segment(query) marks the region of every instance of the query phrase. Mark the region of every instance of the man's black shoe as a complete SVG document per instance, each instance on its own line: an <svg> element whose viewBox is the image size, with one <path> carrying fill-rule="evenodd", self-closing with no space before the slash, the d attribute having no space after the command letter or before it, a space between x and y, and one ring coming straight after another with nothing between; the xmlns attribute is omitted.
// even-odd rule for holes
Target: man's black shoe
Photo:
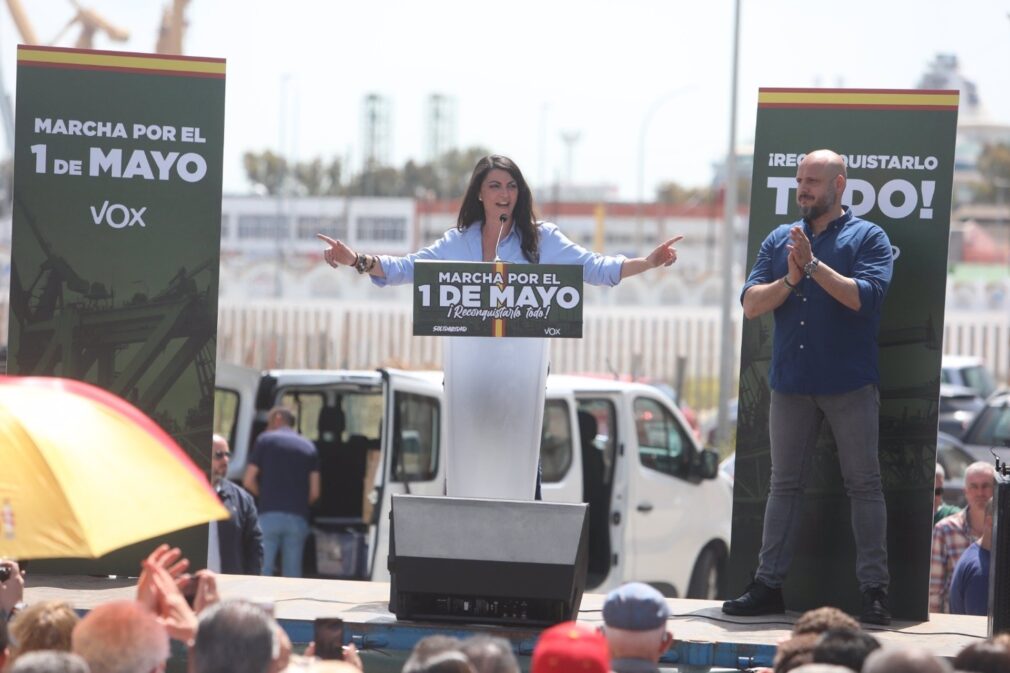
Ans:
<svg viewBox="0 0 1010 673"><path fill-rule="evenodd" d="M784 613L785 609L781 589L769 587L755 579L737 599L727 601L723 603L722 610L725 614L740 616L754 616Z"/></svg>
<svg viewBox="0 0 1010 673"><path fill-rule="evenodd" d="M879 625L889 625L891 622L891 616L889 608L887 592L883 589L878 587L869 587L863 594L863 607L860 617L860 621L865 623Z"/></svg>

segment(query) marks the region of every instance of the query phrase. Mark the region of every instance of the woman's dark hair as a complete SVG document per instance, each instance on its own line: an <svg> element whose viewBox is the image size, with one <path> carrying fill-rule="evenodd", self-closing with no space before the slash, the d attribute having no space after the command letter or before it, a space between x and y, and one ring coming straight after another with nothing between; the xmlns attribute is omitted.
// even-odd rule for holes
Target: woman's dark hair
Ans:
<svg viewBox="0 0 1010 673"><path fill-rule="evenodd" d="M1010 652L1004 647L991 641L983 641L970 644L961 650L951 663L956 670L977 673L1003 672L1009 670L1010 664Z"/></svg>
<svg viewBox="0 0 1010 673"><path fill-rule="evenodd" d="M500 155L488 155L477 162L463 199L457 221L457 230L463 231L476 222L483 221L485 215L483 205L479 199L481 185L489 172L496 168L504 170L516 181L518 189L518 197L513 209L513 224L518 230L521 241L521 249L528 262L539 263L539 233L536 214L534 210L532 193L519 168L510 158Z"/></svg>
<svg viewBox="0 0 1010 673"><path fill-rule="evenodd" d="M814 663L834 664L850 668L854 671L861 671L865 660L871 652L879 648L880 644L873 636L859 629L853 629L845 627L836 627L829 629L820 635L813 650L813 659Z"/></svg>

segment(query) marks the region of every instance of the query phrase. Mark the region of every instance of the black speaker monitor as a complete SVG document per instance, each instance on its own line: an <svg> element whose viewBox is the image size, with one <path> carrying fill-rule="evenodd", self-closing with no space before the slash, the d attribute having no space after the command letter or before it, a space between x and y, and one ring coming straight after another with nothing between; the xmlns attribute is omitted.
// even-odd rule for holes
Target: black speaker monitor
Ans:
<svg viewBox="0 0 1010 673"><path fill-rule="evenodd" d="M388 566L391 578L389 610L399 619L525 625L549 625L576 618L586 580L588 515L586 504L576 504L394 495L392 499Z"/></svg>

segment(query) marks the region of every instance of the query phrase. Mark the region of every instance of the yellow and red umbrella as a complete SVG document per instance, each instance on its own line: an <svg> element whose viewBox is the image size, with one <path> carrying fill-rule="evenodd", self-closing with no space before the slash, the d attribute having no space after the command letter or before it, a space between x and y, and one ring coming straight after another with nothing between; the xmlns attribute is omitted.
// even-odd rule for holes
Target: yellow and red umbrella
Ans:
<svg viewBox="0 0 1010 673"><path fill-rule="evenodd" d="M73 557L97 557L127 545L201 523L229 517L204 475L165 431L137 409L117 396L91 385L67 379L32 377L0 377L0 556L23 559Z"/></svg>

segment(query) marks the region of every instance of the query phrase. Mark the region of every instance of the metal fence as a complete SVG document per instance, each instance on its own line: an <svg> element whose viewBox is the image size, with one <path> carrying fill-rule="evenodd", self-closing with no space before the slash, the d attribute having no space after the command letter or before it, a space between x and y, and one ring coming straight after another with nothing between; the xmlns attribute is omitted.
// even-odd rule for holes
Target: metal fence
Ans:
<svg viewBox="0 0 1010 673"><path fill-rule="evenodd" d="M437 337L412 337L411 306L398 304L341 302L296 303L268 301L252 303L221 303L217 354L223 360L255 367L360 368L391 366L406 368L441 368L441 343ZM586 307L583 340L557 339L551 343L551 371L555 373L616 373L642 376L674 384L681 376L686 396L696 408L715 407L719 366L720 313L718 308ZM1010 381L1010 315L1000 312L948 312L944 329L944 352L981 356L1001 382ZM734 353L738 353L742 313L733 313Z"/></svg>
<svg viewBox="0 0 1010 673"><path fill-rule="evenodd" d="M260 368L336 368L369 369L381 366L420 369L441 368L441 339L412 336L411 306L402 304L335 301L299 302L294 301L220 302L217 350L219 360ZM715 407L719 369L720 316L718 307L705 308L663 307L604 307L586 307L583 339L555 339L551 345L551 371L555 373L616 373L641 376L674 384L682 378L686 398L697 408ZM947 312L944 328L944 352L981 356L1002 384L1010 381L1010 315L1004 312ZM8 307L6 298L0 300L0 334L7 335ZM734 353L738 353L742 313L734 312Z"/></svg>
<svg viewBox="0 0 1010 673"><path fill-rule="evenodd" d="M222 360L254 367L337 368L357 369L390 366L405 368L441 368L441 339L434 337L412 337L411 307L399 304L339 302L301 304L271 301L239 304L222 303L219 312L218 357ZM583 339L553 339L551 346L551 372L556 373L618 373L674 383L680 376L696 398L702 389L712 390L695 403L715 404L714 382L719 375L719 310L642 307L608 307L585 310ZM739 315L734 321L734 332L739 342Z"/></svg>

